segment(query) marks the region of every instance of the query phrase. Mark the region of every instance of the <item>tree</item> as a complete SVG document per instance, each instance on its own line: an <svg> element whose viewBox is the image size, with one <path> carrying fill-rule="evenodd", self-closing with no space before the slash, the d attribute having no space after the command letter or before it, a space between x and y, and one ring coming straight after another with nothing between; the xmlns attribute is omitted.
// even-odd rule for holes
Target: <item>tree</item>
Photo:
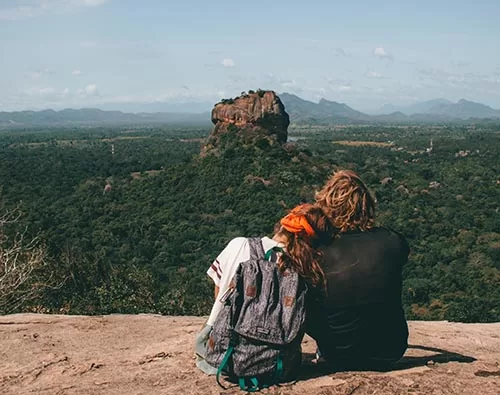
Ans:
<svg viewBox="0 0 500 395"><path fill-rule="evenodd" d="M15 311L20 307L37 296L39 291L46 285L38 283L29 284L35 270L45 265L46 261L46 253L38 237L25 240L26 230L22 232L16 232L12 240L6 235L5 228L10 225L16 224L20 217L20 213L16 210L0 215L0 314L7 314Z"/></svg>

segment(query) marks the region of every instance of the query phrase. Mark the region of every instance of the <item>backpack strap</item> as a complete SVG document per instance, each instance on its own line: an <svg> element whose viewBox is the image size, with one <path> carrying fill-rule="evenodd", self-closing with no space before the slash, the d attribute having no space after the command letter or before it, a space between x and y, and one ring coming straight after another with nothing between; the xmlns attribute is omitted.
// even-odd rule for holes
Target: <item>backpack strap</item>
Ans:
<svg viewBox="0 0 500 395"><path fill-rule="evenodd" d="M274 247L273 247L266 252L264 259L268 261L270 261L272 257L273 258L272 261L276 261L276 253L283 253L284 251L282 247L276 246Z"/></svg>
<svg viewBox="0 0 500 395"><path fill-rule="evenodd" d="M260 390L261 389L268 388L268 385L260 385L258 380L257 377L251 377L247 378L241 377L239 379L239 385L241 390L248 392L256 392ZM246 385L247 381L249 381L251 385Z"/></svg>
<svg viewBox="0 0 500 395"><path fill-rule="evenodd" d="M256 392L262 389L268 388L269 386L274 384L279 385L280 382L283 376L283 361L281 353L278 356L276 366L276 370L273 382L264 384L260 383L257 377L239 377L239 385L241 390L249 392ZM247 384L248 381L251 384Z"/></svg>
<svg viewBox="0 0 500 395"><path fill-rule="evenodd" d="M250 249L250 258L251 260L256 259L262 259L265 257L265 253L261 238L247 238L248 241Z"/></svg>
<svg viewBox="0 0 500 395"><path fill-rule="evenodd" d="M217 370L216 376L216 380L219 386L224 389L228 389L222 385L220 381L220 377L223 371L227 365L232 354L234 350L234 346L230 345L224 356L222 361L220 365Z"/></svg>

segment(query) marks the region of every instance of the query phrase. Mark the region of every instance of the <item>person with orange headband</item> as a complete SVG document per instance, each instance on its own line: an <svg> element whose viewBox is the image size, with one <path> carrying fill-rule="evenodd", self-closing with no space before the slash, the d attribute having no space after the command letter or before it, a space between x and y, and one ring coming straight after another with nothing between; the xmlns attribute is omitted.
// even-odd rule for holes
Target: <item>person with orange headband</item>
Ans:
<svg viewBox="0 0 500 395"><path fill-rule="evenodd" d="M280 220L275 229L275 233L271 239L267 236L260 238L265 252L279 246L283 251L277 258L277 264L280 270L293 269L306 281L311 288L323 289L325 285L325 278L321 265L321 254L319 248L330 243L333 237L335 229L330 220L319 206L308 204L303 204L295 208L288 214ZM196 342L196 352L198 356L197 365L200 369L209 374L215 374L216 370L205 362L203 358L205 348L204 344L216 319L223 306L222 299L240 263L246 261L250 258L250 249L248 239L243 237L233 238L213 262L207 272L208 276L213 280L215 287L215 301L206 324L198 335Z"/></svg>

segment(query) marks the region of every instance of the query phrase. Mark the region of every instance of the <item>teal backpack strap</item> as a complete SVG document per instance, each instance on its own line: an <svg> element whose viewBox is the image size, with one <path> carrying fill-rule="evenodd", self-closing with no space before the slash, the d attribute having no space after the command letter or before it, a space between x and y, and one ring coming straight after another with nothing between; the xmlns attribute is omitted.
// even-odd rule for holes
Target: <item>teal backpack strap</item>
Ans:
<svg viewBox="0 0 500 395"><path fill-rule="evenodd" d="M241 377L239 379L239 385L241 390L246 391L247 391L248 387L247 387L245 382L245 378Z"/></svg>
<svg viewBox="0 0 500 395"><path fill-rule="evenodd" d="M255 377L251 377L247 379L251 382L251 386L246 384L246 378L240 376L239 381L239 385L241 390L249 392L256 392L260 390L261 388L265 388L267 386L260 386L259 383L258 379Z"/></svg>
<svg viewBox="0 0 500 395"><path fill-rule="evenodd" d="M216 379L218 385L224 389L228 389L222 385L220 381L220 376L223 370L226 366L234 350L234 346L230 345L222 361L217 370Z"/></svg>
<svg viewBox="0 0 500 395"><path fill-rule="evenodd" d="M266 251L264 259L268 261L273 253L274 252L278 252L282 253L284 252L283 248L276 246Z"/></svg>
<svg viewBox="0 0 500 395"><path fill-rule="evenodd" d="M278 384L282 378L283 374L283 360L281 354L279 354L277 358L276 371L274 380L276 384Z"/></svg>
<svg viewBox="0 0 500 395"><path fill-rule="evenodd" d="M239 377L239 385L241 390L249 392L256 392L261 389L268 388L270 384L259 384L257 377L251 377L247 378L243 377ZM276 367L276 371L273 384L279 384L280 381L283 375L283 360L281 354L277 358ZM247 379L251 385L246 384Z"/></svg>

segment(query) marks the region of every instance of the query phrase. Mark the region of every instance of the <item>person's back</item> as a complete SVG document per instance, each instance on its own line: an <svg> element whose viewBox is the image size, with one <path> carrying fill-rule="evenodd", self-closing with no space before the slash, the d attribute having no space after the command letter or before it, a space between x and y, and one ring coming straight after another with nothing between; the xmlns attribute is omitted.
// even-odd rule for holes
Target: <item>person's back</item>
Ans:
<svg viewBox="0 0 500 395"><path fill-rule="evenodd" d="M403 236L386 228L374 227L374 202L365 185L355 173L341 170L334 175L317 195L317 201L329 215L332 221L341 233L324 252L322 267L326 278L327 288L324 296L315 300L308 308L308 332L316 341L321 352L326 359L340 368L383 368L401 357L407 348L408 329L401 303L402 267L407 261L409 252L408 246Z"/></svg>
<svg viewBox="0 0 500 395"><path fill-rule="evenodd" d="M308 309L309 315L307 332L317 341L319 348L326 359L341 367L381 367L399 359L407 348L408 329L401 303L401 268L406 263L408 255L408 247L401 235L384 228L373 228L364 232L351 232L345 233L324 251L323 268L327 283L327 292L324 300L312 304Z"/></svg>

